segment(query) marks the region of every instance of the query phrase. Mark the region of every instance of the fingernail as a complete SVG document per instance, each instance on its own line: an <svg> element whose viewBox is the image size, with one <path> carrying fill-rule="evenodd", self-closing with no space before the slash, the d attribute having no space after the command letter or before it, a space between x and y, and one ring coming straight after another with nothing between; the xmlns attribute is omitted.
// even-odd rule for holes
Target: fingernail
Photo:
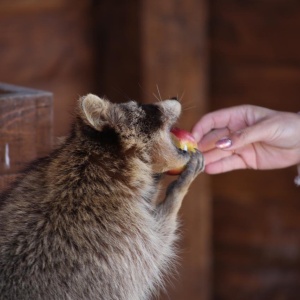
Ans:
<svg viewBox="0 0 300 300"><path fill-rule="evenodd" d="M225 137L216 142L216 144L215 144L217 148L221 149L225 149L229 148L232 144L231 138L230 140L228 137Z"/></svg>

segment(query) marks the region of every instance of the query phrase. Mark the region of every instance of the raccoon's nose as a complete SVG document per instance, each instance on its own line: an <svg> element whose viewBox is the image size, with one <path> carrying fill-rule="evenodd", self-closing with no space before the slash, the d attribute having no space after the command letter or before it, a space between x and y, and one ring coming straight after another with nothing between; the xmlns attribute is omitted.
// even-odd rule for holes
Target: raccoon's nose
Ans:
<svg viewBox="0 0 300 300"><path fill-rule="evenodd" d="M181 112L181 105L177 100L173 100L169 99L171 100L165 100L161 102L158 103L163 109L167 116L168 115L173 116L177 118L178 118Z"/></svg>

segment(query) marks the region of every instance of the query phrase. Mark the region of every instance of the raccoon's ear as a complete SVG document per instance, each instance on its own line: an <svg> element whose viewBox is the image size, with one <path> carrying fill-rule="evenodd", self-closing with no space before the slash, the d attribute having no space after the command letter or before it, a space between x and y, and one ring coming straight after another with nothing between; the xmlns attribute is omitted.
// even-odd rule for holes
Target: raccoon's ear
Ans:
<svg viewBox="0 0 300 300"><path fill-rule="evenodd" d="M109 101L92 94L88 94L80 99L80 108L82 117L83 117L88 124L97 129L98 129L104 125L108 122L109 112L112 104Z"/></svg>

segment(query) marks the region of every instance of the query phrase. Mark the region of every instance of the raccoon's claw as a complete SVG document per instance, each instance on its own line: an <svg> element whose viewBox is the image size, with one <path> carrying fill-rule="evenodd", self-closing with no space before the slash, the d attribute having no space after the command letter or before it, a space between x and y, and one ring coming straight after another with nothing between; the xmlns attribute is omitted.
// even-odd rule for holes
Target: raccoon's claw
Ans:
<svg viewBox="0 0 300 300"><path fill-rule="evenodd" d="M197 150L193 153L191 153L191 157L188 163L187 164L185 169L178 178L178 179L170 184L167 190L167 194L175 193L175 189L178 193L178 190L188 188L192 181L196 178L198 174L204 170L204 158L202 154L199 150Z"/></svg>
<svg viewBox="0 0 300 300"><path fill-rule="evenodd" d="M195 156L197 161L196 171L197 175L201 172L204 171L205 166L205 162L203 154L197 149L196 150L194 154L192 154L192 158L191 158L192 160L193 156Z"/></svg>
<svg viewBox="0 0 300 300"><path fill-rule="evenodd" d="M186 169L185 169L180 177L182 176L183 177L190 176L190 175L195 177L201 172L204 170L204 158L202 153L198 150L197 150L193 153L191 153L191 157L188 163L187 164Z"/></svg>

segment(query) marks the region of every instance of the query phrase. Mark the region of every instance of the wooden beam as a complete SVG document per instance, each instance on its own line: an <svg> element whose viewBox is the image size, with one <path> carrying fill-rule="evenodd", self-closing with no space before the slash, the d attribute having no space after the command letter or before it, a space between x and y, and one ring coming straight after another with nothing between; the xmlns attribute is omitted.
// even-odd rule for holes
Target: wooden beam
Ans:
<svg viewBox="0 0 300 300"><path fill-rule="evenodd" d="M176 1L169 0L161 1L141 0L140 32L141 40L141 76L142 102L151 102L176 96L180 98L183 108L183 113L179 126L189 130L200 117L205 113L207 105L208 70L207 27L208 1L198 1L194 0ZM211 236L211 214L209 180L203 173L194 183L183 203L182 214L183 223L182 230L183 241L180 252L181 265L176 283L167 288L167 294L160 299L185 300L205 300L210 298L210 278L211 256L210 246Z"/></svg>
<svg viewBox="0 0 300 300"><path fill-rule="evenodd" d="M237 171L214 176L212 181L214 205L213 241L214 249L214 299L296 299L300 292L300 258L299 254L300 216L299 191L293 181L296 174L296 167L286 169L267 171ZM234 105L249 104L257 105L285 111L299 111L300 79L300 42L298 37L300 28L300 2L293 0L255 1L218 0L212 1L211 14L212 39L211 44L212 53L211 88L212 110Z"/></svg>
<svg viewBox="0 0 300 300"><path fill-rule="evenodd" d="M52 94L47 92L24 88L6 84L0 83L0 190L4 189L11 181L15 179L18 173L32 160L45 155L49 152L52 142Z"/></svg>

